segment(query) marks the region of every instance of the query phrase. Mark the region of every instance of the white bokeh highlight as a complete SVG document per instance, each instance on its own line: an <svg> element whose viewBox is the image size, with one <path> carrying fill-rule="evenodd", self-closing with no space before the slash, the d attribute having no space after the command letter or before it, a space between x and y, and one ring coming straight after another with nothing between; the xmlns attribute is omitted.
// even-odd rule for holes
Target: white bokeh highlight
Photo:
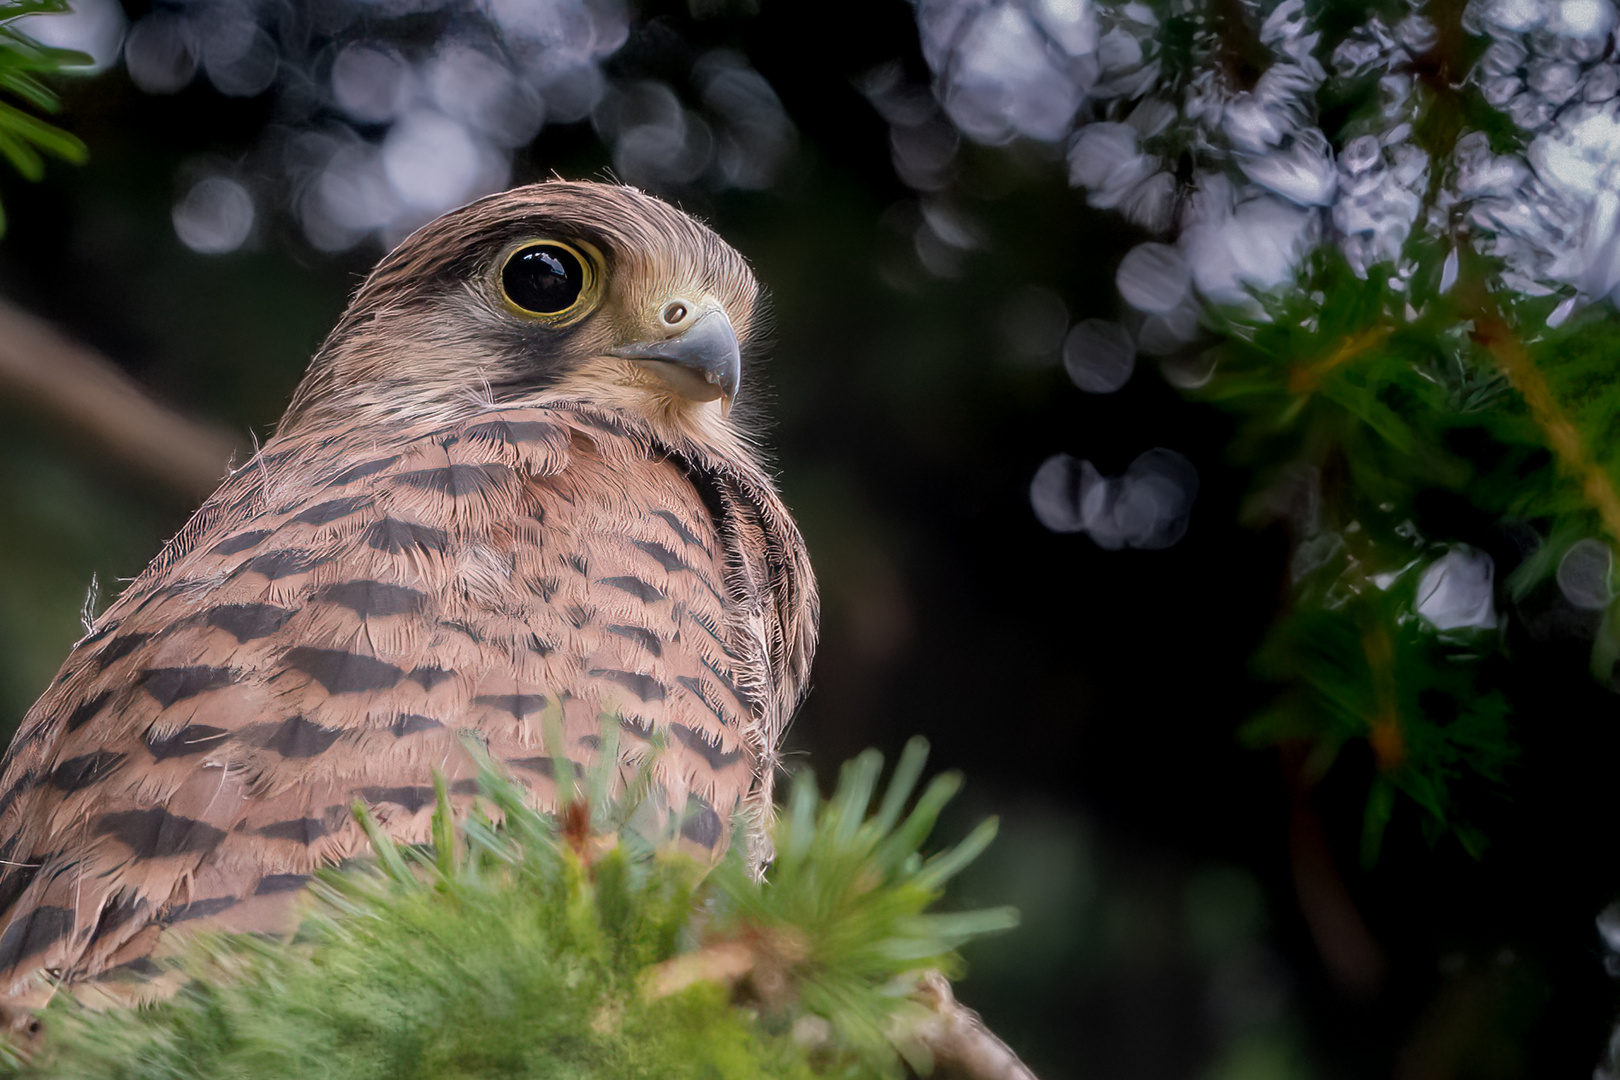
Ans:
<svg viewBox="0 0 1620 1080"><path fill-rule="evenodd" d="M211 176L200 179L172 209L172 222L176 235L185 246L199 254L220 255L239 250L252 234L256 216L254 201L248 189L238 181L224 176Z"/></svg>
<svg viewBox="0 0 1620 1080"><path fill-rule="evenodd" d="M312 248L333 254L370 242L388 247L436 215L511 184L516 156L550 124L591 123L606 143L619 178L653 191L678 195L687 189L769 189L785 177L796 151L797 134L772 86L737 52L718 48L696 56L682 85L610 71L606 65L629 40L632 12L625 0L332 0L286 9L247 0L197 0L156 7L125 30L114 0L81 0L82 14L58 19L49 32L82 46L97 33L107 40L96 56L117 57L120 40L131 81L144 92L170 95L202 82L227 97L277 96L276 116L245 170L266 180L263 207L288 207ZM919 162L954 155L955 130L946 125L906 145ZM432 36L419 33L425 16L435 19Z"/></svg>
<svg viewBox="0 0 1620 1080"><path fill-rule="evenodd" d="M88 65L66 69L69 73L91 75L105 71L118 61L127 29L127 20L118 0L76 0L67 12L24 16L8 22L8 28L47 46L78 51L91 57Z"/></svg>
<svg viewBox="0 0 1620 1080"><path fill-rule="evenodd" d="M1031 483L1030 498L1037 518L1046 528L1059 533L1085 533L1103 550L1130 548L1153 550L1171 547L1186 534L1199 485L1198 471L1186 457L1170 449L1154 448L1136 458L1121 476L1104 477L1092 463L1066 454L1053 455L1039 467Z"/></svg>
<svg viewBox="0 0 1620 1080"><path fill-rule="evenodd" d="M1109 394L1120 390L1129 380L1134 370L1136 345L1129 331L1121 325L1107 320L1087 319L1075 325L1064 339L1062 354L1065 369L1077 387L1090 394Z"/></svg>
<svg viewBox="0 0 1620 1080"><path fill-rule="evenodd" d="M1439 631L1495 628L1497 621L1494 605L1494 562L1488 554L1462 545L1456 545L1424 569L1417 584L1415 610L1422 619Z"/></svg>
<svg viewBox="0 0 1620 1080"><path fill-rule="evenodd" d="M1613 554L1608 545L1594 538L1584 538L1571 545L1560 560L1555 578L1561 594L1573 606L1581 610L1597 611L1606 609L1614 598L1613 583Z"/></svg>

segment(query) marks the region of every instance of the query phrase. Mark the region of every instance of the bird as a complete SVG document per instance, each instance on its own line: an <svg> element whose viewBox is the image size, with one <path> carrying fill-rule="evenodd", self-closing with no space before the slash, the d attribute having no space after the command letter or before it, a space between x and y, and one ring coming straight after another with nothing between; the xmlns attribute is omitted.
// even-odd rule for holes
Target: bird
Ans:
<svg viewBox="0 0 1620 1080"><path fill-rule="evenodd" d="M741 397L744 366L766 339L765 300L747 261L712 230L664 201L620 184L549 180L477 200L422 227L376 264L313 359L271 438L221 486L92 625L22 722L0 767L0 1019L17 1030L62 986L84 1000L139 1002L166 994L164 961L191 930L286 934L312 874L369 850L351 807L360 800L384 834L407 844L429 840L438 775L463 814L477 793L478 750L523 784L537 808L558 812L562 773L604 768L620 792L640 783L648 819L679 845L711 861L734 843L763 863L781 737L806 690L817 637L818 590L801 533L779 494Z"/></svg>

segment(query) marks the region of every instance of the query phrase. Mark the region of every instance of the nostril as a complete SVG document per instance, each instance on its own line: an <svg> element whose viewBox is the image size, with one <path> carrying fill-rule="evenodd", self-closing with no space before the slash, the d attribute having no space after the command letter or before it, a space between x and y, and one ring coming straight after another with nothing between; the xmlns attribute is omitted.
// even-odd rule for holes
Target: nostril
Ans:
<svg viewBox="0 0 1620 1080"><path fill-rule="evenodd" d="M677 301L669 304L664 310L662 314L663 321L668 325L673 326L677 325L687 317L688 311L687 307L684 303Z"/></svg>

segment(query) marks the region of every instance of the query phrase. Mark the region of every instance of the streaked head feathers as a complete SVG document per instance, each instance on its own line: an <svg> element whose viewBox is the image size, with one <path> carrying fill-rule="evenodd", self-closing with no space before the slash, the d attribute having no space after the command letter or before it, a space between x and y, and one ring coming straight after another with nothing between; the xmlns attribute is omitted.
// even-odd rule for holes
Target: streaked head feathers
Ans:
<svg viewBox="0 0 1620 1080"><path fill-rule="evenodd" d="M558 181L527 186L480 200L436 220L406 239L373 270L322 348L283 422L284 431L340 410L349 422L368 411L380 416L450 414L471 396L499 404L569 398L637 413L677 441L687 439L729 445L740 436L728 420L739 374L737 358L758 343L761 301L757 282L744 259L710 229L656 198L623 186ZM512 260L542 249L576 261L586 280L577 307L561 316L527 310L510 295Z"/></svg>

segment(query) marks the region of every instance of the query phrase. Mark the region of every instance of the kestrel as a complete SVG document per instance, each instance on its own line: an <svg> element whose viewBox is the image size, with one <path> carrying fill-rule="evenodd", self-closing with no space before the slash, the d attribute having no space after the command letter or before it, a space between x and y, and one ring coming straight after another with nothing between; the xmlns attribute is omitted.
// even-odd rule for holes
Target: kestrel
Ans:
<svg viewBox="0 0 1620 1080"><path fill-rule="evenodd" d="M817 631L817 592L801 536L731 406L739 394L742 352L759 337L760 291L745 261L713 232L662 202L624 186L555 182L515 189L449 213L408 238L373 270L312 362L273 438L226 481L82 639L17 732L0 774L0 1000L13 1019L66 983L131 1001L151 994L171 927L284 932L311 872L367 849L350 807L361 798L387 833L408 843L428 840L437 769L464 810L475 786L469 734L552 809L557 768L591 767L607 723L617 726L619 784L647 775L650 814L685 846L718 855L738 820L761 858L780 735L804 691Z"/></svg>

